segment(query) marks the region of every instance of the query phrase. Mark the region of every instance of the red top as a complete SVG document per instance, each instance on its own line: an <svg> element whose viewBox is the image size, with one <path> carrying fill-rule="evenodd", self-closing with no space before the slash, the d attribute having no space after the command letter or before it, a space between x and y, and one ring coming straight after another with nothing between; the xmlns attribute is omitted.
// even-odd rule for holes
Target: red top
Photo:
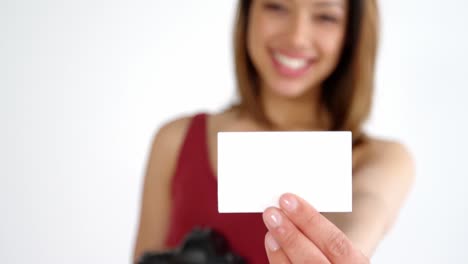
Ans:
<svg viewBox="0 0 468 264"><path fill-rule="evenodd" d="M198 114L192 119L187 132L185 140L180 151L176 169L172 181L172 202L169 232L165 244L171 248L178 246L186 235L195 227L210 227L223 235L227 240L232 251L246 259L248 263L268 263L264 245L264 237L267 231L262 219L261 213L241 213L219 214L217 207L217 181L208 158L206 114Z"/></svg>

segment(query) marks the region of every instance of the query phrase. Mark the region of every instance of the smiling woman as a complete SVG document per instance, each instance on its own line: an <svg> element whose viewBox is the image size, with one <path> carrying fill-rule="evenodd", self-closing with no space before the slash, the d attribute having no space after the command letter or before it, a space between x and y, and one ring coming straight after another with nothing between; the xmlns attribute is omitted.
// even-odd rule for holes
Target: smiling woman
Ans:
<svg viewBox="0 0 468 264"><path fill-rule="evenodd" d="M377 48L377 8L375 0L240 0L234 37L236 73L240 102L224 111L213 114L202 113L178 119L164 125L155 137L148 163L144 186L139 228L134 254L135 262L145 251L158 251L176 247L190 230L197 226L209 226L221 232L227 239L233 250L252 263L331 263L365 263L396 217L412 182L413 173L411 157L401 144L371 137L362 131L362 125L369 115L373 88L375 60ZM320 215L310 204L292 194L282 195L281 208L269 208L262 214L218 214L216 203L216 153L217 147L216 134L220 131L261 131L279 130L329 131L348 130L353 132L353 213Z"/></svg>
<svg viewBox="0 0 468 264"><path fill-rule="evenodd" d="M331 130L351 130L357 139L360 135L360 129L370 110L374 79L375 61L378 40L377 9L375 1L349 1L341 0L319 1L242 1L236 29L235 42L237 76L241 98L241 108L246 109L262 122L269 124L275 115L267 117L265 113L269 108L264 109L264 104L270 101L262 98L268 96L283 95L290 98L303 98L308 106L312 105L316 121L333 116L328 125ZM268 87L263 90L260 97L260 87Z"/></svg>
<svg viewBox="0 0 468 264"><path fill-rule="evenodd" d="M295 5L288 1L284 3L271 1L252 5L250 12L257 15L251 16L247 45L249 54L255 67L268 87L280 95L294 97L308 93L317 92L323 81L334 69L340 56L346 28L346 8L345 1L339 1L334 5L323 5L324 1L316 3L309 9L310 3L304 2L299 5Z"/></svg>

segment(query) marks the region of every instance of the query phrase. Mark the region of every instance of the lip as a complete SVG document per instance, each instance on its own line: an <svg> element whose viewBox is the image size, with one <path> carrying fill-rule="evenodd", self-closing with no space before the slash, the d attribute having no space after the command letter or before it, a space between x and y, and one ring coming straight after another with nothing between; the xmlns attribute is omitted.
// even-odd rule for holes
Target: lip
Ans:
<svg viewBox="0 0 468 264"><path fill-rule="evenodd" d="M275 50L271 50L272 54L275 52L279 53L292 58L299 59L304 59L309 60L313 59L313 56L308 54L303 53L295 51L285 50L277 49Z"/></svg>
<svg viewBox="0 0 468 264"><path fill-rule="evenodd" d="M304 56L304 54L276 51L287 56L294 58L306 59L308 61L307 62L306 66L296 70L294 70L283 65L275 59L274 55L273 54L274 51L270 53L271 60L272 58L272 63L277 73L282 76L288 78L299 78L305 75L311 67L315 64L316 60L312 58L309 56Z"/></svg>

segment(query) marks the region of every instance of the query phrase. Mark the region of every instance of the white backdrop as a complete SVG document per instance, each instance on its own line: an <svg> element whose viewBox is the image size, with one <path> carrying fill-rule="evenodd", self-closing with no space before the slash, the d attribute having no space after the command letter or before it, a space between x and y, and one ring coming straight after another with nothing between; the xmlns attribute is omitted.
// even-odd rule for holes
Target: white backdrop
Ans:
<svg viewBox="0 0 468 264"><path fill-rule="evenodd" d="M231 45L231 31L235 1L173 1L85 0L79 1L33 0L0 0L0 263L130 263L137 224L141 186L151 137L163 122L183 114L218 110L230 102L234 94ZM374 110L368 129L377 135L400 139L409 146L417 161L417 181L396 225L378 249L372 263L468 263L468 210L466 188L468 184L467 151L467 86L468 37L466 33L468 2L459 0L393 1L381 1L383 27Z"/></svg>

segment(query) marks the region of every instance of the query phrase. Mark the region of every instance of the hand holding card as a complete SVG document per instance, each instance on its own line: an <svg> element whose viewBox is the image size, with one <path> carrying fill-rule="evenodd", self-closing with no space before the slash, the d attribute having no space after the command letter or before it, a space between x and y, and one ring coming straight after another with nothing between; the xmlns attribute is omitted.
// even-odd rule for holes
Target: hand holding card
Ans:
<svg viewBox="0 0 468 264"><path fill-rule="evenodd" d="M357 248L353 244L349 238L338 228L309 204L298 196L291 194L281 195L280 202L281 209L277 208L269 208L264 212L263 217L265 224L269 230L265 237L265 248L270 263L334 263L338 264L353 263L369 263L369 259Z"/></svg>

